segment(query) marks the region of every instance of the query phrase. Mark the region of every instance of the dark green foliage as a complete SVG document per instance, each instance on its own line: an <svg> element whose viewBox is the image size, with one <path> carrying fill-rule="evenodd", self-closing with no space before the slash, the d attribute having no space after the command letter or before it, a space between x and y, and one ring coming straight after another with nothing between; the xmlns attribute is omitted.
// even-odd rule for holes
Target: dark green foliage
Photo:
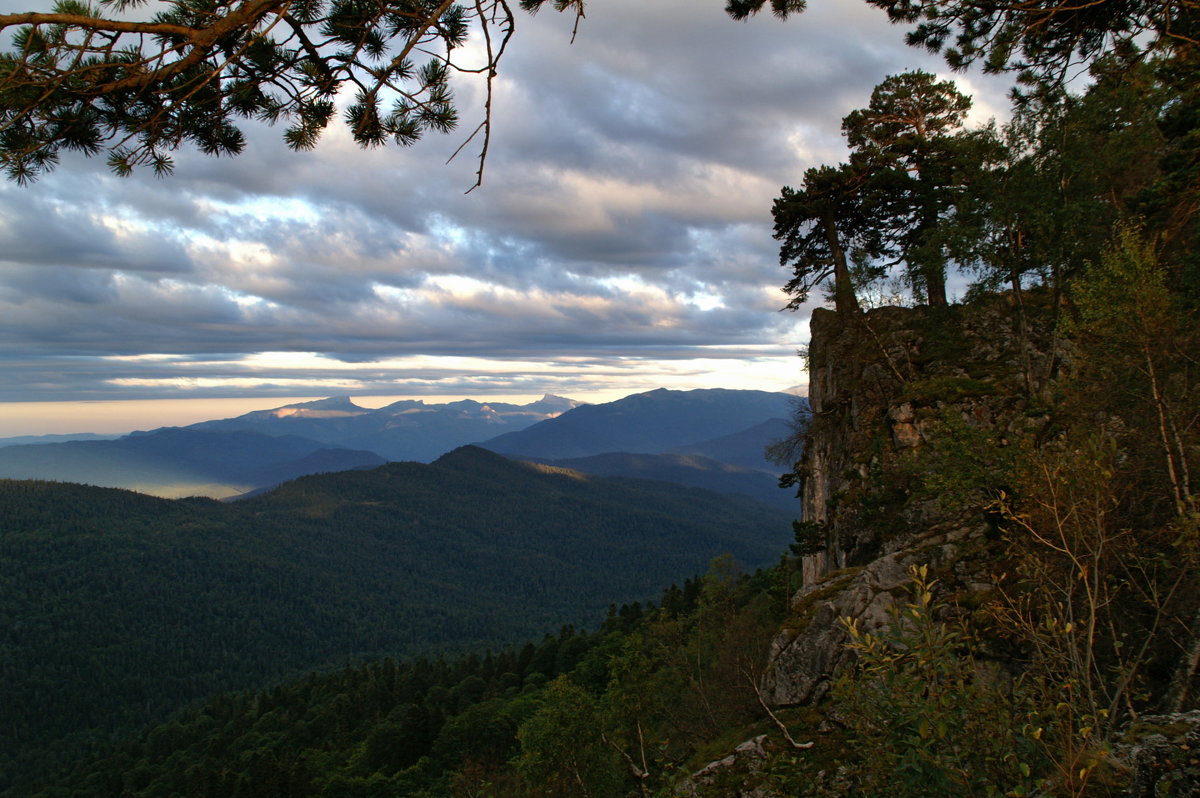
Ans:
<svg viewBox="0 0 1200 798"><path fill-rule="evenodd" d="M974 655L975 642L961 626L941 620L948 608L935 602L936 581L929 578L927 569L916 569L908 602L893 608L889 624L878 633L867 632L845 620L858 660L853 669L843 674L833 689L834 712L845 720L852 734L852 746L845 759L852 766L853 795L889 797L1028 795L1036 780L1030 775L1045 768L1044 756L1027 725L1020 696Z"/></svg>
<svg viewBox="0 0 1200 798"><path fill-rule="evenodd" d="M1200 21L1200 7L1195 0L1105 0L1070 5L1054 0L1002 0L993 3L974 0L866 0L871 4L886 11L891 22L912 26L906 38L908 44L944 54L949 65L957 70L981 60L986 72L1017 71L1024 83L1056 86L1069 76L1069 68L1137 44L1158 49L1195 49ZM727 11L734 19L744 19L760 11L768 0L728 0ZM781 18L802 12L807 5L801 0L770 0L771 9Z"/></svg>
<svg viewBox="0 0 1200 798"><path fill-rule="evenodd" d="M953 215L974 172L980 171L990 157L985 143L963 130L963 122L972 102L949 81L939 81L930 73L915 71L890 76L874 88L869 106L852 112L843 119L842 129L852 150L851 160L866 176L862 190L865 215L880 242L877 255L904 262L907 280L931 307L946 305L946 276L948 253L939 231Z"/></svg>
<svg viewBox="0 0 1200 798"><path fill-rule="evenodd" d="M783 287L791 298L787 307L795 310L806 302L812 290L832 277L835 306L839 311L857 312L859 308L855 295L851 263L864 263L880 255L880 241L863 206L861 193L868 176L864 170L847 164L836 167L824 166L807 170L800 191L784 186L772 209L775 225L775 238L782 241L780 249L780 265L792 268L793 276Z"/></svg>
<svg viewBox="0 0 1200 798"><path fill-rule="evenodd" d="M950 512L967 509L981 510L994 502L998 494L1012 481L1015 465L1023 453L1019 444L998 441L994 430L969 425L957 411L944 411L929 421L926 430L928 441L906 465L916 485L912 496L917 500L934 500L942 510ZM963 396L948 393L945 401L962 401Z"/></svg>
<svg viewBox="0 0 1200 798"><path fill-rule="evenodd" d="M45 746L104 735L155 718L214 692L266 683L303 669L335 665L370 654L465 648L511 641L543 629L595 618L611 601L650 596L659 585L700 570L711 555L730 549L749 564L769 562L786 542L788 515L744 501L655 483L597 478L521 465L477 449L455 452L432 466L400 462L380 469L304 478L261 497L227 505L205 500L165 501L122 491L44 483L0 482L0 595L0 673L11 688L0 733L3 769L12 779L35 763L53 761ZM564 649L561 659L533 663L548 678L580 655Z"/></svg>
<svg viewBox="0 0 1200 798"><path fill-rule="evenodd" d="M262 692L223 695L84 764L44 794L105 795L104 784L121 783L130 796L194 795L222 798L235 782L266 795L286 781L293 795L425 794L426 788L440 795L449 774L468 762L495 766L508 760L517 750L517 727L537 710L543 675L522 664L517 649L507 649L482 657L471 655L454 661L421 659L398 662L390 658L324 675L316 675ZM585 653L602 641L566 628L557 636L546 636L534 652L557 648L564 640L577 640Z"/></svg>
<svg viewBox="0 0 1200 798"><path fill-rule="evenodd" d="M916 24L907 37L910 44L945 53L948 63L957 69L981 59L987 71L1019 70L1026 82L1063 80L1073 63L1086 62L1138 40L1165 47L1194 45L1198 22L1198 8L1194 0L1110 0L1076 5L1047 0L985 3L954 0L871 0L871 4L886 10L893 22Z"/></svg>
<svg viewBox="0 0 1200 798"><path fill-rule="evenodd" d="M725 9L734 19L743 20L754 14L758 13L765 4L767 0L729 0ZM770 5L773 13L782 20L793 14L802 12L807 6L806 0L770 0Z"/></svg>
<svg viewBox="0 0 1200 798"><path fill-rule="evenodd" d="M345 111L345 121L355 141L366 148L386 143L413 144L427 131L448 132L459 123L449 78L471 28L485 29L495 40L488 66L494 69L513 29L512 11L503 0L464 5L428 0L254 0L170 0L155 5L153 17L138 19L131 11L142 3L58 1L48 13L0 14L0 30L14 29L11 51L0 53L0 162L9 178L25 184L55 165L63 149L94 155L107 148L109 166L123 176L139 166L149 166L160 176L173 168L169 153L188 143L209 155L237 155L246 145L237 120L286 121L285 141L294 149L311 149L334 114L334 97L349 84L358 88L355 100ZM568 0L554 5L582 13L582 0Z"/></svg>
<svg viewBox="0 0 1200 798"><path fill-rule="evenodd" d="M1017 289L1023 279L1052 284L1057 291L1065 290L1065 283L1079 274L1087 262L1097 259L1114 223L1140 210L1143 194L1155 182L1165 150L1157 121L1176 92L1155 78L1155 71L1140 52L1100 59L1092 68L1093 84L1079 97L1056 91L1018 107L1004 134L1006 150L998 165L975 188L966 227L978 231L973 246L984 286L994 288L1007 283Z"/></svg>
<svg viewBox="0 0 1200 798"><path fill-rule="evenodd" d="M852 313L859 311L855 290L887 276L891 266L903 264L906 281L932 306L946 305L946 266L957 254L950 225L968 196L967 188L996 156L997 146L986 133L966 133L962 125L971 102L948 81L938 81L932 74L916 71L890 76L875 88L868 107L851 112L841 123L852 153L848 164L808 169L801 191L785 187L774 205L775 237L781 241L780 262L794 273L784 288L792 298L788 307L794 310L804 303L813 288L832 276L836 310Z"/></svg>
<svg viewBox="0 0 1200 798"><path fill-rule="evenodd" d="M601 713L596 698L564 676L547 685L539 710L520 727L519 736L521 751L518 767L524 782L536 786L538 795L547 798L619 798L626 793L619 753L605 744Z"/></svg>
<svg viewBox="0 0 1200 798"><path fill-rule="evenodd" d="M1200 53L1193 49L1156 64L1158 80L1169 89L1170 101L1163 106L1157 120L1163 141L1161 172L1156 182L1144 196L1138 209L1146 216L1152 228L1161 232L1166 265L1173 272L1172 281L1193 297L1200 296L1200 203L1200 90L1196 76L1200 71Z"/></svg>
<svg viewBox="0 0 1200 798"><path fill-rule="evenodd" d="M1022 49L1045 69L1079 55L1090 65L1091 85L1077 96L1052 79L1015 106L1013 120L1000 132L989 126L969 132L961 127L970 102L950 82L916 71L890 76L875 88L869 105L846 116L842 125L851 149L850 163L809 169L801 191L785 188L773 208L783 264L794 271L787 288L797 308L816 284L839 272L833 293L839 310L855 310L847 285L859 292L898 265L916 296L936 306L945 304L947 271L955 269L979 274L978 292L1011 286L1017 303L1029 283L1048 283L1061 294L1089 260L1096 260L1115 222L1145 216L1162 240L1165 267L1181 287L1200 285L1196 243L1200 238L1196 129L1197 7L1194 0L1159 5L1108 0L1078 10L1038 3L989 5L965 2L870 0L888 9L895 21L922 22L914 41L940 49L955 30L982 48L989 31L1012 40L989 40L985 48L1002 68ZM764 5L760 1L743 4L740 17ZM954 56L966 62L984 53Z"/></svg>
<svg viewBox="0 0 1200 798"><path fill-rule="evenodd" d="M789 546L790 553L796 557L809 556L824 551L827 545L826 532L822 523L810 521L793 521L793 527L795 542Z"/></svg>
<svg viewBox="0 0 1200 798"><path fill-rule="evenodd" d="M640 781L657 789L669 783L712 732L685 731L712 712L736 726L756 721L758 707L745 699L749 683L737 664L758 670L766 637L777 621L768 596L773 574L740 575L722 560L709 575L666 590L663 610L632 604L613 611L601 631L587 635L567 626L537 643L454 659L384 659L254 692L221 695L64 772L43 788L21 791L22 798L191 796L222 798L235 795L340 796L420 796L478 795L489 784L492 796L623 796ZM631 775L627 755L649 769L643 780Z"/></svg>
<svg viewBox="0 0 1200 798"><path fill-rule="evenodd" d="M902 401L906 401L921 405L933 404L939 401L957 402L969 398L991 395L997 393L997 387L994 383L968 377L945 376L906 383L901 397Z"/></svg>

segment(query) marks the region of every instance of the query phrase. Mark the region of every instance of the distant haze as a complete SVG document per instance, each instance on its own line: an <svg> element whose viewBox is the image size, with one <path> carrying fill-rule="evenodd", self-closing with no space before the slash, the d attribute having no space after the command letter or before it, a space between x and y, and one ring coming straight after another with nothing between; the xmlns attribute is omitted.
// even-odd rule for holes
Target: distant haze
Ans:
<svg viewBox="0 0 1200 798"><path fill-rule="evenodd" d="M18 436L93 432L105 434L122 433L168 426L184 426L215 418L232 417L253 411L324 398L320 396L286 397L272 397L65 402L0 403L0 438ZM485 397L473 396L353 396L354 403L366 408L377 408L404 399L418 399L431 403L442 403L471 398L480 401L499 401L522 404L538 400L540 394ZM625 396L624 392L616 391L609 394L589 396L582 401L595 402L609 401Z"/></svg>
<svg viewBox="0 0 1200 798"><path fill-rule="evenodd" d="M167 426L183 426L211 419L233 417L244 413L324 398L324 396L285 396L94 401L32 402L0 403L0 438L31 435L87 433L118 434ZM404 399L418 399L430 404L472 399L482 402L530 403L540 398L543 393L492 395L431 395L353 396L354 403L365 408L377 408ZM567 394L568 398L594 404L612 401L634 393L639 389L616 389ZM807 393L804 387L787 389L776 386L763 389ZM727 386L743 388L753 386Z"/></svg>

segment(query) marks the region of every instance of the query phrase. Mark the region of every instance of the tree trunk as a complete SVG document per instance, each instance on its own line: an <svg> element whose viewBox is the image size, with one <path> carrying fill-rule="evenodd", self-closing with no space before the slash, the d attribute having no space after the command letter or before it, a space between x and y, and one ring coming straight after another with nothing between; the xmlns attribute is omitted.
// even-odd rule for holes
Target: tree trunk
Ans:
<svg viewBox="0 0 1200 798"><path fill-rule="evenodd" d="M830 252L834 265L834 292L835 308L839 313L852 314L861 314L861 309L854 292L847 261L839 240L835 223L833 217L832 211L827 209L823 215L822 222Z"/></svg>
<svg viewBox="0 0 1200 798"><path fill-rule="evenodd" d="M927 301L930 307L944 307L948 304L946 290L945 269L940 263L925 267L924 272L924 277L926 285Z"/></svg>
<svg viewBox="0 0 1200 798"><path fill-rule="evenodd" d="M1009 274L1015 305L1017 309L1018 332L1021 350L1024 382L1027 396L1034 397L1036 391L1031 356L1032 343L1023 296L1021 281L1021 272L1018 265L1023 257L1024 234L1019 226L1014 232L1010 253Z"/></svg>

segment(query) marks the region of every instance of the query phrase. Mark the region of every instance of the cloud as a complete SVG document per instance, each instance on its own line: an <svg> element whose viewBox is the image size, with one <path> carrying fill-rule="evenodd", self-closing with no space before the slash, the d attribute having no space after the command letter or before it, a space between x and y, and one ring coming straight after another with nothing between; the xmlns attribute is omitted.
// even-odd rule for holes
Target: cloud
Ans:
<svg viewBox="0 0 1200 798"><path fill-rule="evenodd" d="M902 45L902 34L865 3L820 3L786 24L766 16L740 24L727 19L718 0L608 0L593 5L574 45L569 19L549 11L522 17L496 85L494 128L483 188L464 195L475 179L474 142L449 165L445 163L480 117L480 86L459 84L465 130L405 147L361 150L341 127L331 127L313 153L290 152L279 129L248 122L245 154L216 160L184 149L172 177L112 178L101 160L68 155L58 170L29 188L0 185L0 359L7 376L0 400L292 392L352 387L397 393L593 391L622 380L633 390L705 381L736 387L786 386L800 381L793 351L806 337L806 313L786 314L769 208L781 185L797 183L806 167L844 157L839 122L885 75L917 66L941 70L935 58ZM980 109L1004 108L1002 84L970 74L961 83L977 89ZM275 357L268 369L261 353L293 353Z"/></svg>

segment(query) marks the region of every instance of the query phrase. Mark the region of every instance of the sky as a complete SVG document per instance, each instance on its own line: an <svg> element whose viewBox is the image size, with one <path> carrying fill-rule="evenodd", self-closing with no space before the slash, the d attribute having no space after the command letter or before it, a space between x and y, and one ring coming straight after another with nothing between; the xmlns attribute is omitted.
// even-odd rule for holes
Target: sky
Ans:
<svg viewBox="0 0 1200 798"><path fill-rule="evenodd" d="M806 343L812 306L788 313L769 210L782 185L799 185L805 168L845 158L839 120L868 101L872 87L888 75L919 67L954 79L975 98L974 121L1005 115L1007 79L951 74L937 57L903 45L903 31L861 0L814 0L806 12L783 23L767 14L743 23L728 19L721 0L593 0L574 44L571 20L548 9L533 17L522 13L496 83L494 129L483 186L468 194L477 165L472 147L445 163L479 119L479 86L457 83L463 125L457 133L429 136L413 147L358 148L339 124L329 127L315 151L294 153L283 144L282 129L248 124L243 155L216 159L183 149L171 177L113 177L101 158L64 157L57 170L28 187L0 184L0 436L90 431L119 432L222 417L305 398L351 394L367 407L394 398L530 400L546 393L599 402L660 387L783 390L807 383L796 351ZM33 10L42 0L0 0L0 10Z"/></svg>

